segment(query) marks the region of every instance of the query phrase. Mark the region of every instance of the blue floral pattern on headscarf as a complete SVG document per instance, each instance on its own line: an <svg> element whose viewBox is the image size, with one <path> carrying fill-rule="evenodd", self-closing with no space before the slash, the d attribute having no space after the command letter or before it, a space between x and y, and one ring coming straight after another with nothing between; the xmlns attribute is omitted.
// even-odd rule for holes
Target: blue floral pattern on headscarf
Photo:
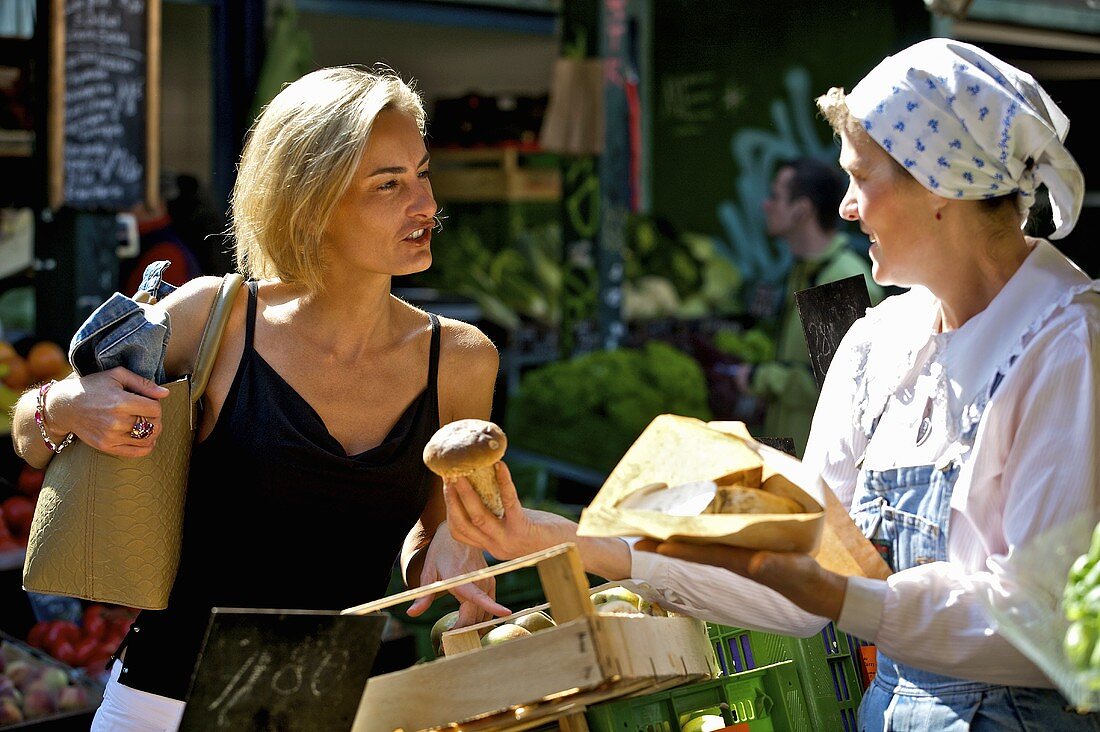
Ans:
<svg viewBox="0 0 1100 732"><path fill-rule="evenodd" d="M871 137L927 189L942 197L973 200L1017 193L1020 212L1025 219L1040 182L1048 186L1056 228L1051 238L1062 238L1074 227L1083 202L1084 186L1082 171L1063 144L1070 122L1032 77L972 45L950 39L936 38L920 42L882 61L846 97L848 108Z"/></svg>

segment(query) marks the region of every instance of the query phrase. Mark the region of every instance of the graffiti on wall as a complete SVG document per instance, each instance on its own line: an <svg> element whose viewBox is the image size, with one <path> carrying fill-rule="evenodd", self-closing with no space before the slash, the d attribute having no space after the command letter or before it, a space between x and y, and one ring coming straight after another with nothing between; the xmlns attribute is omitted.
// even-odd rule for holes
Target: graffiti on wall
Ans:
<svg viewBox="0 0 1100 732"><path fill-rule="evenodd" d="M791 265L791 255L784 244L768 239L762 206L770 188L771 179L778 164L785 160L810 155L835 162L838 150L831 141L822 142L815 121L817 113L808 73L803 67L791 67L784 75L785 98L775 98L770 105L771 128L741 128L732 135L730 151L738 172L732 197L717 204L717 215L724 234L716 238L716 242L740 268L745 282L745 303L750 312L758 317L772 316L781 305L784 279Z"/></svg>

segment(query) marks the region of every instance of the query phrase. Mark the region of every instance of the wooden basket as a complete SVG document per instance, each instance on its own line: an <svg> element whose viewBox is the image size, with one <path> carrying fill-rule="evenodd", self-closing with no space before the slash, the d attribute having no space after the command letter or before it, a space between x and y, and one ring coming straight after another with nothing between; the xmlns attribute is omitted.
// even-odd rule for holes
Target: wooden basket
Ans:
<svg viewBox="0 0 1100 732"><path fill-rule="evenodd" d="M564 729L584 729L584 705L638 693L646 693L715 676L720 673L702 622L688 617L600 616L589 598L590 589L575 545L564 544L551 549L344 611L351 613L372 612L467 583L535 564L556 626L496 646L481 647L478 631L483 627L509 621L509 617L443 633L444 658L369 679L351 732L384 732L440 729L483 730L521 730L557 721Z"/></svg>

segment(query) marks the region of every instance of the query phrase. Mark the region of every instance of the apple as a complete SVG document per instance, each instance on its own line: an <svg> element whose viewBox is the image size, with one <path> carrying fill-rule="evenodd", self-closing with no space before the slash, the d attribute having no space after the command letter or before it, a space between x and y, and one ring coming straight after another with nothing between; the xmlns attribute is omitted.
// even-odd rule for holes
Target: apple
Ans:
<svg viewBox="0 0 1100 732"><path fill-rule="evenodd" d="M10 697L21 698L21 695L11 678L4 674L0 674L0 698L6 698Z"/></svg>
<svg viewBox="0 0 1100 732"><path fill-rule="evenodd" d="M597 612L601 615L632 616L643 616L636 606L628 601L624 600L613 600L596 606Z"/></svg>
<svg viewBox="0 0 1100 732"><path fill-rule="evenodd" d="M551 627L555 627L556 623L547 614L541 611L536 611L517 618L513 621L514 624L527 630L532 633Z"/></svg>
<svg viewBox="0 0 1100 732"><path fill-rule="evenodd" d="M4 642L0 644L0 654L9 665L12 661L20 660L26 660L31 656L28 652L14 644Z"/></svg>
<svg viewBox="0 0 1100 732"><path fill-rule="evenodd" d="M7 668L6 674L18 690L25 692L27 688L40 676L41 670L33 662L25 660L17 660L10 663Z"/></svg>
<svg viewBox="0 0 1100 732"><path fill-rule="evenodd" d="M85 708L90 705L89 693L82 687L77 685L70 685L61 690L58 703L58 709L61 711L77 711Z"/></svg>
<svg viewBox="0 0 1100 732"><path fill-rule="evenodd" d="M593 604L598 605L613 601L623 601L631 603L636 610L640 609L643 601L640 596L626 588L620 586L616 586L599 591L590 595Z"/></svg>
<svg viewBox="0 0 1100 732"><path fill-rule="evenodd" d="M490 630L481 640L482 646L489 646L498 645L517 638L529 636L533 634L527 629L511 623L504 623Z"/></svg>
<svg viewBox="0 0 1100 732"><path fill-rule="evenodd" d="M442 655L442 637L443 633L454 628L459 616L459 611L456 610L444 615L436 621L431 630L430 634L432 646L436 656Z"/></svg>
<svg viewBox="0 0 1100 732"><path fill-rule="evenodd" d="M28 691L24 697L23 708L23 712L27 719L33 719L53 714L57 712L57 698L51 694L49 690L43 687L38 687Z"/></svg>
<svg viewBox="0 0 1100 732"><path fill-rule="evenodd" d="M14 699L10 698L0 698L0 726L3 726L22 722L26 719L20 706Z"/></svg>
<svg viewBox="0 0 1100 732"><path fill-rule="evenodd" d="M48 688L54 691L55 693L68 686L70 681L68 674L63 670L57 667L51 666L43 671L37 683L43 683Z"/></svg>

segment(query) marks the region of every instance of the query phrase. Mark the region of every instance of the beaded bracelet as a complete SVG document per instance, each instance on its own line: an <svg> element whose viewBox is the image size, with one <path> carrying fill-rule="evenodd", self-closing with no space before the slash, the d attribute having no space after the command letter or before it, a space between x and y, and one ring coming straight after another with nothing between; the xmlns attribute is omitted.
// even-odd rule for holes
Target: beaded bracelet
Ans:
<svg viewBox="0 0 1100 732"><path fill-rule="evenodd" d="M46 446L54 453L59 453L72 442L74 435L72 432L68 433L60 443L56 444L50 439L46 426L45 419L45 401L47 393L56 382L52 380L42 384L38 392L37 401L37 405L34 416L35 421L39 428L41 436Z"/></svg>

